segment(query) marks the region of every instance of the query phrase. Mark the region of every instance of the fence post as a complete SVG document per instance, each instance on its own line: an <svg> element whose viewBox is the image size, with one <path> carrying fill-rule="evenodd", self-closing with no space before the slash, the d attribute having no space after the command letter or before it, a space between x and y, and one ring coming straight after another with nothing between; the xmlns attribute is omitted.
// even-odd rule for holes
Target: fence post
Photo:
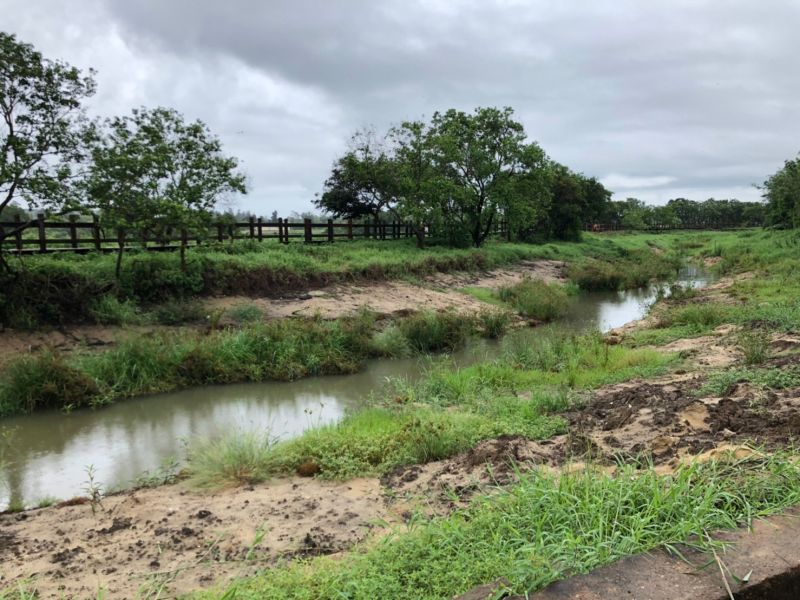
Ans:
<svg viewBox="0 0 800 600"><path fill-rule="evenodd" d="M364 223L363 232L363 237L367 240L370 236L370 228L369 221L365 219Z"/></svg>
<svg viewBox="0 0 800 600"><path fill-rule="evenodd" d="M353 223L352 219L348 219L347 222L347 236L348 240L352 240L353 238Z"/></svg>
<svg viewBox="0 0 800 600"><path fill-rule="evenodd" d="M249 218L249 237L252 239L256 238L255 237L255 219L252 215Z"/></svg>
<svg viewBox="0 0 800 600"><path fill-rule="evenodd" d="M44 213L38 213L37 216L38 240L39 242L39 253L46 253L47 250L46 245L46 238L44 217Z"/></svg>
<svg viewBox="0 0 800 600"><path fill-rule="evenodd" d="M97 214L92 214L92 235L94 243L95 249L98 253L101 249L101 233L99 223L99 218Z"/></svg>
<svg viewBox="0 0 800 600"><path fill-rule="evenodd" d="M304 222L304 239L305 243L309 243L313 242L312 235L311 219L305 217Z"/></svg>
<svg viewBox="0 0 800 600"><path fill-rule="evenodd" d="M279 217L277 220L278 228L278 239L279 243L284 243L284 230L283 219Z"/></svg>
<svg viewBox="0 0 800 600"><path fill-rule="evenodd" d="M71 214L69 217L69 230L71 245L72 249L78 249L77 230L76 223L77 219L77 215Z"/></svg>
<svg viewBox="0 0 800 600"><path fill-rule="evenodd" d="M263 241L263 218L259 217L257 220L258 239L259 243Z"/></svg>
<svg viewBox="0 0 800 600"><path fill-rule="evenodd" d="M224 224L218 222L217 227L217 235L219 243L224 241Z"/></svg>
<svg viewBox="0 0 800 600"><path fill-rule="evenodd" d="M379 223L380 227L380 239L385 241L386 237L386 224L385 222L381 222Z"/></svg>
<svg viewBox="0 0 800 600"><path fill-rule="evenodd" d="M334 235L333 220L328 218L327 223L327 234L328 242L334 242Z"/></svg>
<svg viewBox="0 0 800 600"><path fill-rule="evenodd" d="M21 217L18 213L14 215L15 228L18 229L15 235L15 242L17 251L21 252L23 247L22 242L22 232L20 228L22 221Z"/></svg>

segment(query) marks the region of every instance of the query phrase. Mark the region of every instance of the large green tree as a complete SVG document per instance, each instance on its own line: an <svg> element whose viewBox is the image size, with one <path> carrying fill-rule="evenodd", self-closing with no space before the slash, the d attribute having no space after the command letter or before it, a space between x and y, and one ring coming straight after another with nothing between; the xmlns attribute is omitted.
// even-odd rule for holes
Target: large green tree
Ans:
<svg viewBox="0 0 800 600"><path fill-rule="evenodd" d="M245 176L239 172L237 159L224 155L220 141L201 121L187 122L175 109L157 108L152 110L135 109L130 116L112 118L106 122L104 131L93 148L91 169L87 181L88 197L93 208L99 210L103 224L119 232L119 246L116 272L118 277L126 241L129 237L144 236L170 228L177 230L201 230L207 225L213 208L222 195L233 193L246 193ZM185 243L181 240L181 266L185 269Z"/></svg>
<svg viewBox="0 0 800 600"><path fill-rule="evenodd" d="M46 208L60 213L78 208L79 195L76 186L83 174L81 167L85 160L87 143L93 135L93 130L84 113L82 102L96 91L92 71L87 75L65 63L44 58L32 45L20 41L12 34L0 32L0 214L17 198L26 201L30 207ZM0 242L17 232L7 228L0 236Z"/></svg>
<svg viewBox="0 0 800 600"><path fill-rule="evenodd" d="M785 161L784 166L765 181L762 187L764 196L767 201L767 211L768 223L774 227L793 228L800 226L800 157Z"/></svg>

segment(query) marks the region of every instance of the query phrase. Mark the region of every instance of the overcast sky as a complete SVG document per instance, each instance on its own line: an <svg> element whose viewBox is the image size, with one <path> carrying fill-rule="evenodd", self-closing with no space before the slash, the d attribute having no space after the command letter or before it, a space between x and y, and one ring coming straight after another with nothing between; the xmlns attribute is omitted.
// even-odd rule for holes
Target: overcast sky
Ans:
<svg viewBox="0 0 800 600"><path fill-rule="evenodd" d="M800 150L800 0L541 0L410 1L344 0L0 0L0 27L33 44L47 56L97 70L98 93L91 103L91 112L103 116L125 113L135 106L169 106L204 122L223 139L226 150L241 159L252 189L236 206L261 214L307 210L353 130L365 126L385 128L406 118L419 118L451 107L512 106L528 132L555 160L600 179L621 199L631 195L658 204L673 197L758 199L759 191L752 188Z"/></svg>

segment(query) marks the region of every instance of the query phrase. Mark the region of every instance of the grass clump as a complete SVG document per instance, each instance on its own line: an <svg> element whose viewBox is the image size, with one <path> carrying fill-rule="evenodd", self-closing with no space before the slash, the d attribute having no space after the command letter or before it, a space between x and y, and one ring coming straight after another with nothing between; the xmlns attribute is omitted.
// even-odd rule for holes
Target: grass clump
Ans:
<svg viewBox="0 0 800 600"><path fill-rule="evenodd" d="M484 338L493 339L499 338L506 333L511 323L512 315L506 310L496 310L487 309L479 312L476 316L476 320L480 333Z"/></svg>
<svg viewBox="0 0 800 600"><path fill-rule="evenodd" d="M422 353L430 352L453 351L463 346L467 339L474 330L473 319L453 311L437 311L425 310L416 313L399 321L398 326L410 346L414 351Z"/></svg>
<svg viewBox="0 0 800 600"><path fill-rule="evenodd" d="M263 320L264 314L262 310L257 305L248 303L246 304L240 304L229 309L228 308L227 314L230 319L239 324L248 323L254 323Z"/></svg>
<svg viewBox="0 0 800 600"><path fill-rule="evenodd" d="M569 296L564 286L555 283L549 284L540 280L525 279L519 283L511 286L501 288L498 293L499 299L511 306L520 314L527 318L543 321L550 321L563 315L567 311L569 303Z"/></svg>
<svg viewBox="0 0 800 600"><path fill-rule="evenodd" d="M170 299L152 307L150 313L153 321L162 325L173 326L202 321L208 316L208 311L205 310L202 302L197 300L175 299Z"/></svg>
<svg viewBox="0 0 800 600"><path fill-rule="evenodd" d="M188 467L191 473L190 482L198 487L213 488L220 488L237 485L243 485L266 481L275 470L275 463L273 449L275 440L267 433L236 431L209 441L197 441L189 445L188 456Z"/></svg>
<svg viewBox="0 0 800 600"><path fill-rule="evenodd" d="M377 356L395 358L401 358L411 356L413 353L412 347L400 327L394 324L391 324L373 335L370 344L371 351Z"/></svg>
<svg viewBox="0 0 800 600"><path fill-rule="evenodd" d="M143 318L140 310L136 304L130 300L121 301L117 297L107 294L98 298L90 304L89 310L92 316L97 323L103 325L121 325L138 324L143 322Z"/></svg>
<svg viewBox="0 0 800 600"><path fill-rule="evenodd" d="M0 382L0 415L5 416L18 413L27 413L40 409L54 408L59 409L70 409L90 405L101 398L101 391L96 382L84 372L70 365L60 356L51 350L39 354L25 356L10 363Z"/></svg>
<svg viewBox="0 0 800 600"><path fill-rule="evenodd" d="M257 576L231 584L237 599L274 598L296 599L345 597L355 600L379 597L430 600L453 597L477 585L503 577L511 583L511 593L522 594L540 589L553 581L602 566L619 558L696 538L691 544L707 549L711 544L703 533L750 523L752 519L770 514L800 501L800 467L789 455L705 463L682 467L672 475L660 475L649 469L640 473L627 466L615 477L592 469L559 475L536 472L524 474L517 485L472 502L469 507L395 533L391 542L361 547L343 558L320 557L270 569ZM220 590L199 593L197 597L219 597Z"/></svg>

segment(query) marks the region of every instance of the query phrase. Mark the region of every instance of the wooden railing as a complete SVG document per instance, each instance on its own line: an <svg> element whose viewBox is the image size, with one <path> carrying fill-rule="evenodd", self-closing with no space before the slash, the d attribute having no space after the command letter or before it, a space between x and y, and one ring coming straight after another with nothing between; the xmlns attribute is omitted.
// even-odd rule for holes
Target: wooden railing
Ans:
<svg viewBox="0 0 800 600"><path fill-rule="evenodd" d="M93 251L106 252L117 251L120 245L157 251L176 249L183 245L194 245L216 241L223 242L248 239L256 241L275 240L279 243L287 244L292 240L313 243L360 239L391 240L414 237L414 230L409 223L372 221L356 222L350 220L335 223L331 218L325 222L313 222L308 218L300 222L282 218L268 222L261 218L252 218L246 222L216 223L200 235L180 228L170 228L162 234L149 233L145 235L102 227L96 215L91 221L79 221L75 216L66 221L47 221L44 215L40 214L34 219L25 222L17 214L13 222L0 222L0 250L17 254L67 252L84 253Z"/></svg>

